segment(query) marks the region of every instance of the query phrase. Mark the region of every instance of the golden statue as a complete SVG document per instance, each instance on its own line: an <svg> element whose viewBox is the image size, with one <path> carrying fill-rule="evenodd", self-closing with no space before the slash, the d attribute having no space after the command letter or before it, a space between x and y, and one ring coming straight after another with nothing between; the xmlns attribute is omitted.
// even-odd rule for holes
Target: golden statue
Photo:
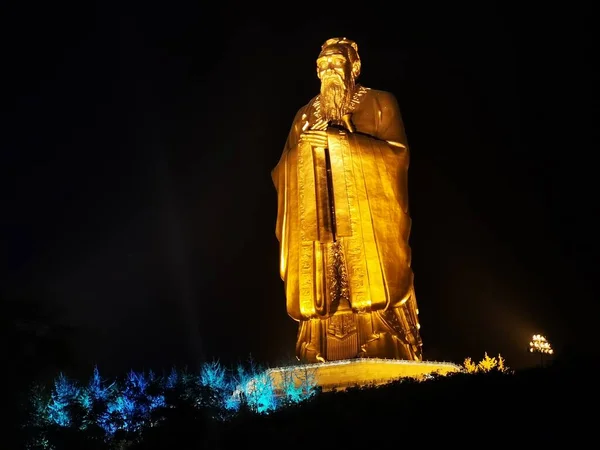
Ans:
<svg viewBox="0 0 600 450"><path fill-rule="evenodd" d="M300 361L310 363L356 358L388 358L421 361L422 349L411 265L411 251L408 243L411 221L408 210L407 176L409 156L403 123L396 98L392 93L367 88L355 83L362 69L357 44L347 38L332 38L325 42L316 61L318 78L321 82L320 93L299 110L294 119L281 158L272 173L278 199L276 234L280 244L280 275L284 282L288 314L299 323L296 354Z"/></svg>

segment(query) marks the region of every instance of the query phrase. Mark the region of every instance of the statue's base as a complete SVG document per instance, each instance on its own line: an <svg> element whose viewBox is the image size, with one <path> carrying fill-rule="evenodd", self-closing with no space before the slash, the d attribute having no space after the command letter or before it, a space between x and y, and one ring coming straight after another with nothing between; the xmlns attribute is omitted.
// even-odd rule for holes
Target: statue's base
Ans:
<svg viewBox="0 0 600 450"><path fill-rule="evenodd" d="M351 387L357 386L380 385L404 378L425 379L433 374L445 375L449 373L462 371L461 367L455 364L447 362L419 361L367 358L361 358L313 364L307 364L269 369L268 373L276 387L283 386L293 380L295 385L310 384L314 383L324 391L341 390Z"/></svg>

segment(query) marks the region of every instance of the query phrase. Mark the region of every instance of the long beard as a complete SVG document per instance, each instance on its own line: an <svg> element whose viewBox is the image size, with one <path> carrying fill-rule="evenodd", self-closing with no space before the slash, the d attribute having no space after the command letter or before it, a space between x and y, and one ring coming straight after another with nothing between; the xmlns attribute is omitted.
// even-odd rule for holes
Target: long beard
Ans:
<svg viewBox="0 0 600 450"><path fill-rule="evenodd" d="M324 78L321 83L320 100L320 111L322 116L325 121L340 121L347 111L351 101L352 95L354 91L354 79L350 76L346 82L336 74Z"/></svg>

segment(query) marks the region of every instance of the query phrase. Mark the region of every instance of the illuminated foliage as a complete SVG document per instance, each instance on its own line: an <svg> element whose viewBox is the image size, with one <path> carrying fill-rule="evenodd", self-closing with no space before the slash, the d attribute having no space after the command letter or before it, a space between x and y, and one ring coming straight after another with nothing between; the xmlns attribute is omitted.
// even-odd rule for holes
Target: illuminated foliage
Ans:
<svg viewBox="0 0 600 450"><path fill-rule="evenodd" d="M231 381L228 378L225 368L217 361L204 364L200 371L200 391L198 397L199 401L198 406L205 409L212 418L216 418L222 420L228 416L224 410L225 406L232 395Z"/></svg>
<svg viewBox="0 0 600 450"><path fill-rule="evenodd" d="M211 387L215 389L226 389L228 385L225 368L220 365L218 361L213 361L215 362L204 364L201 370L200 379L202 384Z"/></svg>
<svg viewBox="0 0 600 450"><path fill-rule="evenodd" d="M70 406L76 402L79 392L79 388L75 385L73 381L68 379L62 372L56 379L54 384L54 388L52 392L50 401L47 407L48 420L54 424L64 427L71 425L71 421Z"/></svg>
<svg viewBox="0 0 600 450"><path fill-rule="evenodd" d="M29 393L29 410L31 414L31 417L27 424L28 426L35 427L40 427L46 424L49 414L49 404L45 390L40 386L34 386Z"/></svg>
<svg viewBox="0 0 600 450"><path fill-rule="evenodd" d="M173 369L164 376L157 376L152 372L147 373L130 371L124 378L108 382L103 380L96 366L88 382L81 385L60 373L48 396L41 389L30 395L31 418L28 424L39 429L49 426L79 430L90 430L95 427L109 440L120 432L138 435L145 429L159 425L173 417L172 408L194 409L212 419L225 420L243 408L256 413L268 413L285 404L297 403L314 395L314 375L308 371L300 376L299 382L291 383L285 390L284 396L288 401L280 400L271 377L250 359L246 366L239 364L232 375L216 361L204 364L198 374Z"/></svg>
<svg viewBox="0 0 600 450"><path fill-rule="evenodd" d="M280 377L280 381L275 387L279 397L278 400L283 405L291 405L299 403L312 397L317 393L316 370L314 367L305 366L301 369L297 368L293 370L286 370L284 369L279 372Z"/></svg>
<svg viewBox="0 0 600 450"><path fill-rule="evenodd" d="M231 396L226 400L225 407L230 410L238 411L243 406L247 406L247 393L246 395L247 387L251 381L251 375L242 364L238 364L233 375L232 376L234 389Z"/></svg>
<svg viewBox="0 0 600 450"><path fill-rule="evenodd" d="M474 363L470 357L466 357L463 363L463 366L466 372L469 373L476 373L478 369L477 364Z"/></svg>
<svg viewBox="0 0 600 450"><path fill-rule="evenodd" d="M316 394L317 390L316 369L307 367L304 367L299 373L300 386L302 390L301 400L305 400L312 397Z"/></svg>
<svg viewBox="0 0 600 450"><path fill-rule="evenodd" d="M489 357L489 356L486 351L483 359L478 363L478 367L480 371L484 372L488 372L496 368L497 366L497 361L495 357Z"/></svg>
<svg viewBox="0 0 600 450"><path fill-rule="evenodd" d="M264 371L254 376L251 384L246 387L246 398L251 409L259 413L267 413L276 409L277 407L277 402L275 394L275 389L272 378Z"/></svg>
<svg viewBox="0 0 600 450"><path fill-rule="evenodd" d="M83 430L89 426L98 425L106 430L109 417L107 413L107 402L110 398L112 392L114 388L114 384L106 385L100 375L98 368L94 367L93 373L89 380L86 388L80 390L78 401L83 409L84 415L82 423Z"/></svg>
<svg viewBox="0 0 600 450"><path fill-rule="evenodd" d="M226 407L237 411L241 409L247 408L254 412L261 413L267 413L276 409L278 406L276 395L276 390L272 379L265 370L256 365L251 357L248 362L248 369L241 364L238 364L233 379L234 392L226 402Z"/></svg>
<svg viewBox="0 0 600 450"><path fill-rule="evenodd" d="M509 372L509 368L506 364L505 359L499 353L497 358L495 357L490 357L485 351L483 360L476 363L469 357L465 358L463 364L463 368L466 373L474 374L475 373L486 373L494 371L502 372L504 373Z"/></svg>
<svg viewBox="0 0 600 450"><path fill-rule="evenodd" d="M26 425L31 449L58 449L64 439L77 442L74 448L123 448L142 441L151 442L156 436L175 436L193 429L202 434L245 418L247 414L269 414L283 407L291 407L317 395L316 369L310 366L265 370L250 360L247 365L240 364L232 371L227 370L217 362L205 363L197 373L173 369L159 377L151 372L130 372L120 379L104 380L96 366L88 380L80 384L61 373L54 381L53 388L47 391L41 388L31 391L29 409L31 416ZM464 362L465 373L504 372L508 370L501 354L494 358L485 353L484 358L477 364L467 357ZM169 448L172 442L165 442L162 448Z"/></svg>
<svg viewBox="0 0 600 450"><path fill-rule="evenodd" d="M49 420L49 407L50 403L48 394L43 387L34 385L29 393L27 409L29 416L23 426L23 430L26 436L26 440L25 444L27 449L44 449L49 448L49 442L47 436L47 428L52 425Z"/></svg>
<svg viewBox="0 0 600 450"><path fill-rule="evenodd" d="M281 374L281 382L278 388L283 393L284 401L292 404L297 403L301 401L303 397L303 389L301 385L296 382L293 372L284 370Z"/></svg>
<svg viewBox="0 0 600 450"><path fill-rule="evenodd" d="M108 403L108 414L109 418L106 429L107 433L114 433L118 428L130 432L137 432L149 421L151 412L155 409L164 405L164 397L162 394L152 393L150 389L153 383L157 381L155 375L151 372L147 375L143 373L137 373L131 370L127 375L123 384L115 395L114 394Z"/></svg>
<svg viewBox="0 0 600 450"><path fill-rule="evenodd" d="M170 373L169 374L166 378L165 383L165 387L170 389L171 388L175 388L179 382L180 378L179 374L175 368L172 368Z"/></svg>
<svg viewBox="0 0 600 450"><path fill-rule="evenodd" d="M499 353L498 355L498 359L497 370L501 372L506 372L509 370L508 366L506 366L505 360Z"/></svg>

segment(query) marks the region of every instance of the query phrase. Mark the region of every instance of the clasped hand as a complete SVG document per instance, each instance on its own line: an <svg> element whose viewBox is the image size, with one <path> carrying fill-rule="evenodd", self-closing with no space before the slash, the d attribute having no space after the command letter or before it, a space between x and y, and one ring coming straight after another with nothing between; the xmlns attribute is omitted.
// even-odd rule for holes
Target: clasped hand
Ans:
<svg viewBox="0 0 600 450"><path fill-rule="evenodd" d="M307 130L300 134L300 142L308 142L314 147L324 148L328 147L327 131L321 130Z"/></svg>

